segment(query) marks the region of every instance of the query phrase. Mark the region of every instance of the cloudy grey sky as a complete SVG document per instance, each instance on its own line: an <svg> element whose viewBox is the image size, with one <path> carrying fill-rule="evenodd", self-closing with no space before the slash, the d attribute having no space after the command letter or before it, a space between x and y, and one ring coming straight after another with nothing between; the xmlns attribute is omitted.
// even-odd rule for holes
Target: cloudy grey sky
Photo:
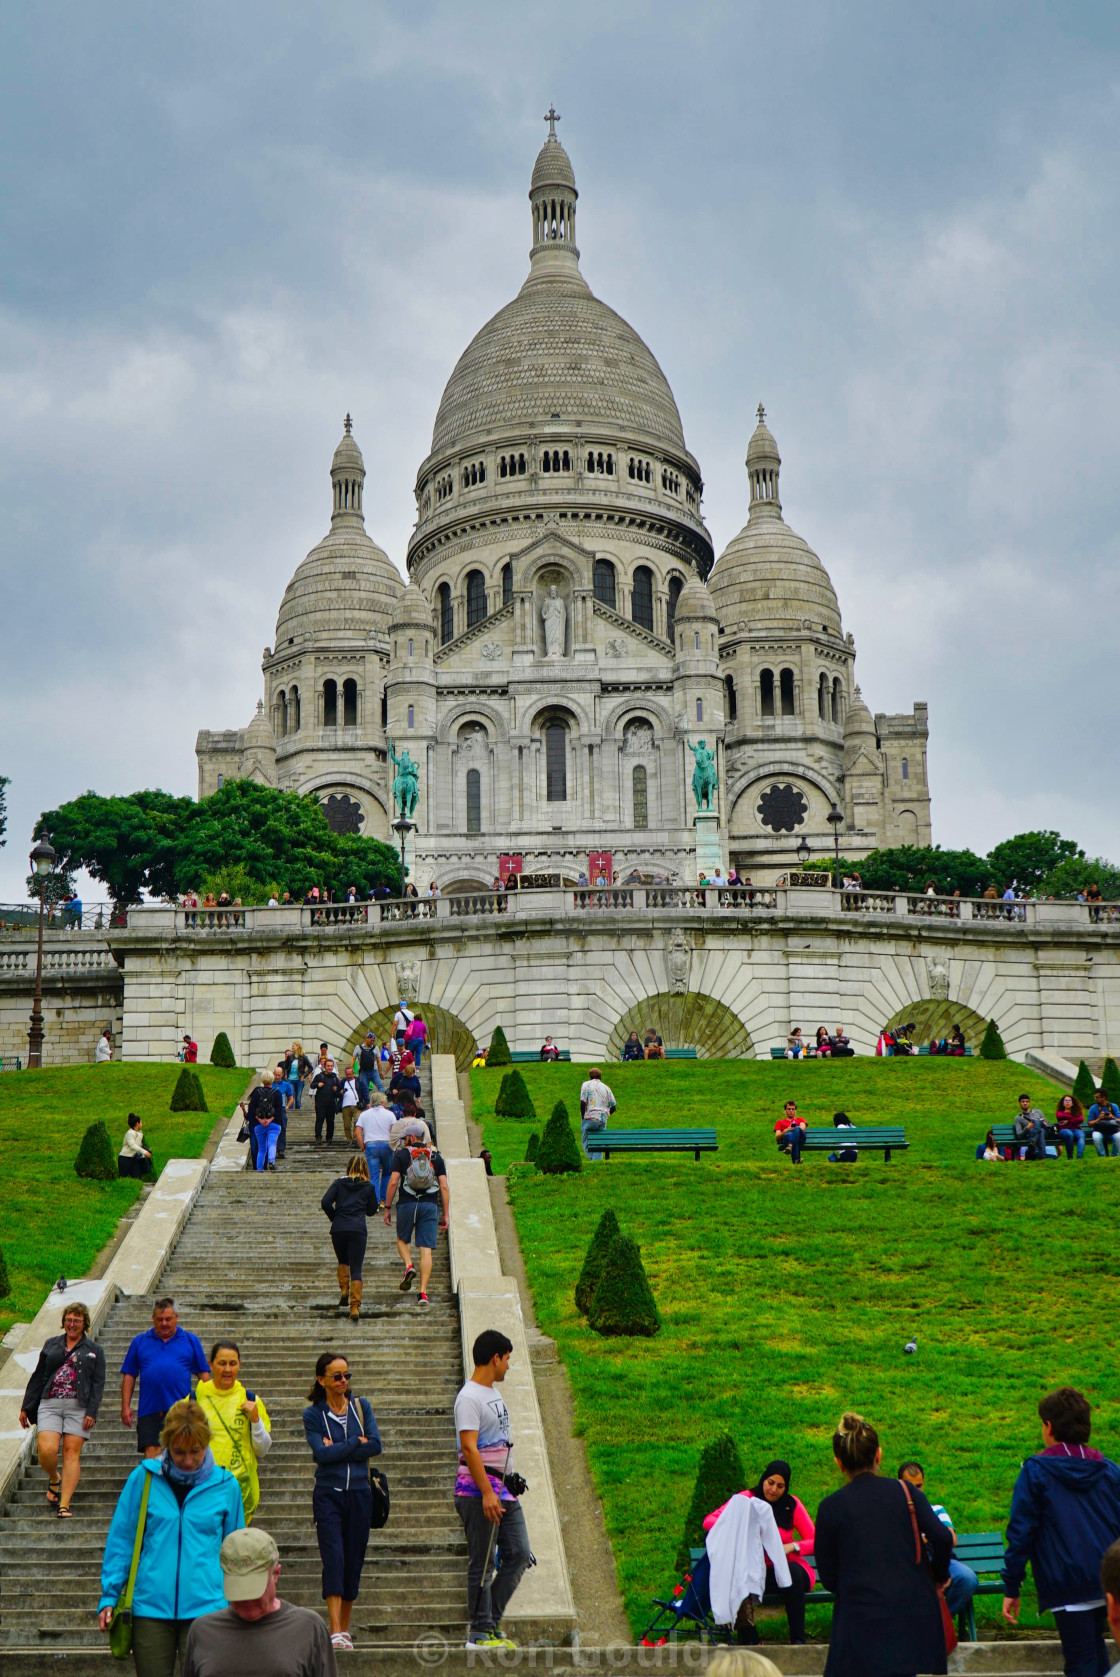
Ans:
<svg viewBox="0 0 1120 1677"><path fill-rule="evenodd" d="M329 522L329 461L348 408L367 461L366 526L401 566L414 512L412 488L446 376L471 335L519 286L528 266L528 178L551 99L577 175L584 276L645 337L667 373L706 481L705 514L718 552L746 519L745 447L761 397L783 453L783 509L831 570L872 711L930 701L934 839L981 849L1026 826L1055 825L1093 851L1120 857L1116 738L1120 340L1120 16L1115 5L1024 0L812 0L544 6L236 1L176 7L53 3L5 8L0 27L0 556L5 614L0 683L0 772L12 776L0 898L22 898L28 833L38 812L85 789L195 791L195 730L247 723L260 692L260 662L287 578Z"/></svg>

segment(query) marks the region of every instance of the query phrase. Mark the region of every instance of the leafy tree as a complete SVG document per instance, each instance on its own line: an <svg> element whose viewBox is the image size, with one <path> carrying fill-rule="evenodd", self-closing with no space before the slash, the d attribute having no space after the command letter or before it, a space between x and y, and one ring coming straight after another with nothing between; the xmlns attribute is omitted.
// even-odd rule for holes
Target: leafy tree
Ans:
<svg viewBox="0 0 1120 1677"><path fill-rule="evenodd" d="M704 1518L746 1487L746 1476L737 1446L729 1434L724 1433L706 1445L701 1452L695 1486L687 1515L676 1562L678 1572L689 1568L691 1549L703 1547L705 1540L703 1525Z"/></svg>
<svg viewBox="0 0 1120 1677"><path fill-rule="evenodd" d="M500 1025L495 1028L487 1055L487 1067L509 1065L511 1061L511 1055L508 1043L503 1029Z"/></svg>
<svg viewBox="0 0 1120 1677"><path fill-rule="evenodd" d="M1082 1059L1078 1065L1078 1070L1071 1093L1085 1113L1095 1100L1096 1084L1088 1067Z"/></svg>
<svg viewBox="0 0 1120 1677"><path fill-rule="evenodd" d="M1002 887L1013 885L1026 894L1035 894L1050 874L1065 861L1083 857L1084 853L1074 841L1061 838L1055 830L1022 833L998 844L989 852L988 860L995 877L993 882Z"/></svg>
<svg viewBox="0 0 1120 1677"><path fill-rule="evenodd" d="M205 1112L209 1110L199 1076L191 1067L184 1065L180 1073L171 1097L170 1111L192 1111Z"/></svg>
<svg viewBox="0 0 1120 1677"><path fill-rule="evenodd" d="M77 1175L82 1178L107 1181L116 1179L118 1173L115 1153L105 1123L99 1119L89 1126L85 1131L74 1166Z"/></svg>
<svg viewBox="0 0 1120 1677"><path fill-rule="evenodd" d="M575 1290L575 1304L580 1314L586 1315L596 1288L602 1276L608 1251L612 1240L621 1233L617 1217L613 1209L607 1209L603 1214L589 1244Z"/></svg>
<svg viewBox="0 0 1120 1677"><path fill-rule="evenodd" d="M1104 1090L1109 1101L1120 1105L1120 1071L1114 1058L1109 1057L1105 1059L1100 1085Z"/></svg>
<svg viewBox="0 0 1120 1677"><path fill-rule="evenodd" d="M853 864L866 890L923 891L932 880L940 895L951 895L956 888L966 897L979 897L994 880L989 862L968 850L942 850L940 846L925 847L902 846L873 851L863 861Z"/></svg>
<svg viewBox="0 0 1120 1677"><path fill-rule="evenodd" d="M1079 855L1060 862L1041 883L1038 894L1058 898L1074 898L1090 884L1096 883L1105 899L1111 901L1120 900L1120 867L1104 858L1090 858Z"/></svg>
<svg viewBox="0 0 1120 1677"><path fill-rule="evenodd" d="M0 1298L8 1297L11 1292L11 1285L6 1260L2 1248L0 1248Z"/></svg>
<svg viewBox="0 0 1120 1677"><path fill-rule="evenodd" d="M605 1336L652 1337L660 1330L661 1321L636 1242L621 1234L614 1237L608 1249L603 1272L589 1305L588 1322L593 1331Z"/></svg>
<svg viewBox="0 0 1120 1677"><path fill-rule="evenodd" d="M582 1169L583 1158L573 1132L566 1106L562 1101L557 1101L542 1134L536 1162L538 1170L546 1174L579 1173Z"/></svg>
<svg viewBox="0 0 1120 1677"><path fill-rule="evenodd" d="M998 1060L1008 1058L1006 1050L994 1019L988 1021L988 1024L979 1051L980 1057L990 1060Z"/></svg>
<svg viewBox="0 0 1120 1677"><path fill-rule="evenodd" d="M200 897L211 894L217 899L224 891L232 901L239 899L244 906L262 905L267 903L271 895L275 894L278 899L281 894L274 881L262 882L253 877L243 865L222 868L202 876L195 887Z"/></svg>
<svg viewBox="0 0 1120 1677"><path fill-rule="evenodd" d="M213 1044L210 1056L210 1063L218 1067L229 1068L235 1067L236 1061L227 1033L223 1031L218 1034Z"/></svg>
<svg viewBox="0 0 1120 1677"><path fill-rule="evenodd" d="M59 855L59 871L70 873L83 866L91 876L106 885L118 910L140 901L143 890L158 896L170 896L174 889L172 839L183 819L197 807L192 799L175 797L157 790L107 798L90 791L56 809L43 812L35 826L34 837L48 835Z"/></svg>
<svg viewBox="0 0 1120 1677"><path fill-rule="evenodd" d="M540 1139L538 1132L531 1132L528 1139L525 1156L525 1162L530 1163L535 1163L537 1158Z"/></svg>

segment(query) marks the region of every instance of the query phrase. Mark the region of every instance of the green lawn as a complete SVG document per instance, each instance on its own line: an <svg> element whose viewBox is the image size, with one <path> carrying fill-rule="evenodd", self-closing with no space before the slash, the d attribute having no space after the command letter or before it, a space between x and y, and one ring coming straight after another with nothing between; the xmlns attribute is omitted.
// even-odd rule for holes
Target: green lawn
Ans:
<svg viewBox="0 0 1120 1677"><path fill-rule="evenodd" d="M1042 1392L1064 1382L1083 1387L1097 1406L1094 1440L1111 1455L1120 1454L1120 1418L1109 1333L1120 1263L1114 1229L1118 1160L986 1165L974 1162L974 1147L990 1123L1011 1120L1021 1090L1052 1113L1058 1088L1009 1062L861 1059L833 1064L741 1061L616 1065L607 1068L622 1128L715 1123L722 1150L697 1162L661 1156L616 1159L559 1180L516 1168L509 1185L540 1326L559 1342L610 1530L631 1625L644 1629L651 1596L668 1585L701 1446L725 1428L734 1435L750 1478L774 1455L791 1460L795 1489L811 1510L838 1482L829 1444L835 1420L848 1406L867 1414L881 1431L886 1469L914 1456L927 1466L927 1490L950 1509L961 1531L1003 1528L1018 1463L1039 1445L1035 1405ZM665 1325L655 1340L614 1342L595 1337L573 1308L572 1293L590 1233L608 1205L639 1243ZM912 1150L885 1165L880 1156L837 1168L818 1153L795 1170L775 1150L771 1127L790 1091L811 1124L828 1122L841 1106L859 1123L905 1123ZM494 1118L499 1070L472 1072L474 1108L499 1171L523 1155L525 1140L562 1096L575 1119L583 1067L523 1066L539 1121ZM977 1602L991 1633L1000 1605L994 1596ZM916 1331L920 1351L904 1358L901 1346Z"/></svg>
<svg viewBox="0 0 1120 1677"><path fill-rule="evenodd" d="M0 1244L6 1257L12 1291L0 1304L0 1333L17 1320L31 1321L57 1276L81 1277L141 1189L135 1180L104 1183L79 1179L72 1169L85 1128L97 1119L105 1120L114 1149L119 1146L131 1111L143 1116L145 1139L160 1167L171 1157L197 1157L219 1117L228 1116L250 1080L250 1071L198 1065L210 1112L171 1113L168 1106L181 1066L125 1062L6 1073L0 1076Z"/></svg>

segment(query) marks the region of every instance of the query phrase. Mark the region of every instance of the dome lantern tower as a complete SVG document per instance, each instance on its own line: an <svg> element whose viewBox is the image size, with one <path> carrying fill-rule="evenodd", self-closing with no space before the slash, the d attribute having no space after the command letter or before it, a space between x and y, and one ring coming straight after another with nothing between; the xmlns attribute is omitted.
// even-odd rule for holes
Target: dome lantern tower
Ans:
<svg viewBox="0 0 1120 1677"><path fill-rule="evenodd" d="M746 460L750 484L749 519L768 514L781 515L779 488L780 456L776 442L765 422L765 406L760 402L757 409L758 423L749 443Z"/></svg>
<svg viewBox="0 0 1120 1677"><path fill-rule="evenodd" d="M347 525L364 526L362 499L365 472L363 456L352 434L352 418L347 412L344 422L344 435L335 451L332 461L331 474L333 492L332 513L332 526Z"/></svg>
<svg viewBox="0 0 1120 1677"><path fill-rule="evenodd" d="M544 119L549 125L549 134L536 160L531 178L530 197L533 233L530 274L526 284L531 285L536 279L570 277L585 287L578 265L579 252L575 242L576 203L578 196L571 162L554 129L560 115L551 107Z"/></svg>

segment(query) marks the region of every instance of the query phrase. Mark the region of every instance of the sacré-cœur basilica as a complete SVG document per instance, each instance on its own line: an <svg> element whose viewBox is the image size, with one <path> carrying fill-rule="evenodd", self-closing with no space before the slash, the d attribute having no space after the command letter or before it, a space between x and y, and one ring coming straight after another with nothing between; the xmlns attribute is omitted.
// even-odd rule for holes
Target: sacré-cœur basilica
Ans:
<svg viewBox="0 0 1120 1677"><path fill-rule="evenodd" d="M842 854L857 858L878 846L930 842L926 706L873 718L854 680L855 648L824 565L782 517L779 450L761 408L747 451L748 521L716 561L701 512L701 466L687 448L675 399L653 354L621 317L593 295L580 270L575 173L551 122L530 185L532 240L529 273L516 296L477 333L452 371L415 484L417 519L407 552L408 585L365 529L363 458L348 420L331 465L331 529L296 569L281 602L273 647L263 652L264 699L247 728L198 733L199 796L236 775L319 797L334 827L393 840L389 742L419 765L419 795L408 861L420 889L489 886L503 856L519 856L524 870L578 879L592 851L610 852L614 871L689 882L719 861L764 884L790 869L803 838L815 857L833 853L829 811L838 806ZM699 825L692 785L699 741L713 752L719 784Z"/></svg>

